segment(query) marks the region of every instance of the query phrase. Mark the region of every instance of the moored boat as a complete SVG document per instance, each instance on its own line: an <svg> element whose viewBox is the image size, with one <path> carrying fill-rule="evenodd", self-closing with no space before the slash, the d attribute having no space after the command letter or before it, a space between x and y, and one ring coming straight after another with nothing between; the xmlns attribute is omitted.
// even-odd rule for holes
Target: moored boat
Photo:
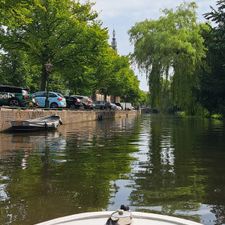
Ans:
<svg viewBox="0 0 225 225"><path fill-rule="evenodd" d="M133 212L132 213L132 220L130 221L126 219L122 220L119 222L117 217L115 220L109 221L109 219L115 212L106 211L104 212L92 212L76 214L69 216L63 217L36 224L39 225L93 225L202 225L202 224L188 220L175 217L156 214L151 213ZM127 215L125 214L120 216L123 218L127 217Z"/></svg>
<svg viewBox="0 0 225 225"><path fill-rule="evenodd" d="M60 124L61 126L62 122L60 116L54 115L50 115L52 116L41 117L33 119L25 120L21 120L11 121L11 128L14 130L23 131L38 130L45 129L43 130L56 129Z"/></svg>

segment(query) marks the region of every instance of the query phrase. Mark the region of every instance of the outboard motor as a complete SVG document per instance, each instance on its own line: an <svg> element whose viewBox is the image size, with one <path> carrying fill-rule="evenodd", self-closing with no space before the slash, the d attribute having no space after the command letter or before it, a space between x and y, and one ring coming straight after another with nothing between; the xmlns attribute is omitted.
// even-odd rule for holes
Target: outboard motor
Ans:
<svg viewBox="0 0 225 225"><path fill-rule="evenodd" d="M129 212L129 207L127 206L121 205L120 209L112 213L109 219L107 220L106 225L131 225L132 223L132 215L130 211Z"/></svg>

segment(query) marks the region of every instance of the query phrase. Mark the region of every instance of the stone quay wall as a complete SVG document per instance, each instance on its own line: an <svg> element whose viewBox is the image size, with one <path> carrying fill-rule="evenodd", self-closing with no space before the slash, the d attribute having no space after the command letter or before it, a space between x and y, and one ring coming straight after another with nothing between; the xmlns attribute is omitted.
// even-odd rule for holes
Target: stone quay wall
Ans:
<svg viewBox="0 0 225 225"><path fill-rule="evenodd" d="M32 109L13 109L0 107L0 132L4 131L10 128L11 126L11 121L32 119L45 116L53 115L57 115L61 117L63 124L71 124L81 122L107 119L125 117L134 116L140 114L140 111L128 111L98 110L87 111L75 110L54 110Z"/></svg>

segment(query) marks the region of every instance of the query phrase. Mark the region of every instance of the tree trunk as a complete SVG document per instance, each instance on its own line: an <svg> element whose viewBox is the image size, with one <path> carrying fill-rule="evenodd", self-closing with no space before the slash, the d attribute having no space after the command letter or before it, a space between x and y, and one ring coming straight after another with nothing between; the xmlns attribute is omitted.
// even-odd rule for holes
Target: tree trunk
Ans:
<svg viewBox="0 0 225 225"><path fill-rule="evenodd" d="M42 70L40 84L40 89L41 91L45 91L46 90L47 82L47 76L48 76L47 72L45 68L45 67L44 63L42 66Z"/></svg>

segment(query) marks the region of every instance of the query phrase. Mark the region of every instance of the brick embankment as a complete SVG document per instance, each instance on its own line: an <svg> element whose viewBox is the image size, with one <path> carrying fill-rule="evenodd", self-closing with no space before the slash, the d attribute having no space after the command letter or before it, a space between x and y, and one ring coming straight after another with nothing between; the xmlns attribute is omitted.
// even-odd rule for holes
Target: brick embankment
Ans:
<svg viewBox="0 0 225 225"><path fill-rule="evenodd" d="M16 120L23 120L32 119L44 116L53 115L58 115L61 117L63 124L70 124L80 122L97 120L114 118L125 117L134 116L140 114L140 111L109 111L111 110L103 111L90 111L62 110L58 110L28 109L25 110L21 109L13 109L0 107L0 132L6 130L11 127L11 123L9 122Z"/></svg>

